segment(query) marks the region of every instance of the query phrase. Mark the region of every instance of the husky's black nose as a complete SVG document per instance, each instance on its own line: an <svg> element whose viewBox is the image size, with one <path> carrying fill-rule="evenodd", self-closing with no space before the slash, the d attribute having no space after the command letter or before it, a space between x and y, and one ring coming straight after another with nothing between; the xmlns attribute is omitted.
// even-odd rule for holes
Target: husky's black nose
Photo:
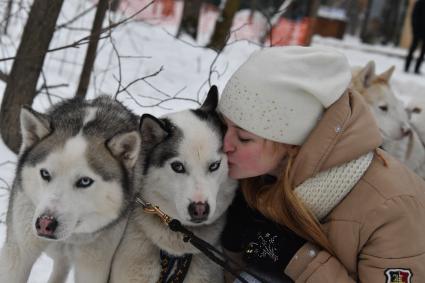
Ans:
<svg viewBox="0 0 425 283"><path fill-rule="evenodd" d="M54 217L47 215L41 215L41 216L37 218L35 225L36 227L37 233L39 236L54 239L54 233L58 225L58 221Z"/></svg>
<svg viewBox="0 0 425 283"><path fill-rule="evenodd" d="M207 218L210 210L208 202L191 202L188 207L189 214L192 222L199 223L205 221Z"/></svg>

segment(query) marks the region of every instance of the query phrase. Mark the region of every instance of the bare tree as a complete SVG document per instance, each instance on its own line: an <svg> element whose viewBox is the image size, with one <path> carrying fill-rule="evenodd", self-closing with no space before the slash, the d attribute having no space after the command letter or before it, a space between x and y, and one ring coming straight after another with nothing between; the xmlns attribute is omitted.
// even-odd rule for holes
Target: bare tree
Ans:
<svg viewBox="0 0 425 283"><path fill-rule="evenodd" d="M120 0L110 0L110 10L115 12L116 11L117 11L120 5Z"/></svg>
<svg viewBox="0 0 425 283"><path fill-rule="evenodd" d="M364 15L361 31L360 36L362 41L365 42L370 42L370 34L368 30L368 26L370 15L371 10L373 2L373 0L368 0L367 2L367 6L365 10L365 17Z"/></svg>
<svg viewBox="0 0 425 283"><path fill-rule="evenodd" d="M402 1L394 0L386 0L383 8L381 17L382 19L381 28L382 38L381 43L385 45L391 42L396 45L400 44L399 43L400 37L402 30L406 11L408 4L407 0Z"/></svg>
<svg viewBox="0 0 425 283"><path fill-rule="evenodd" d="M79 85L77 90L75 96L85 97L87 92L88 87L96 56L96 52L102 29L102 26L109 3L109 0L99 0L91 32L90 40L89 42L83 67L80 77Z"/></svg>
<svg viewBox="0 0 425 283"><path fill-rule="evenodd" d="M263 45L268 38L271 44L273 42L272 37L272 30L286 11L287 11L293 0L277 0L273 1L268 1L267 6L260 9L260 13L265 17L267 24L263 34L260 37L260 41Z"/></svg>
<svg viewBox="0 0 425 283"><path fill-rule="evenodd" d="M222 11L217 20L214 31L209 43L208 43L207 47L217 51L221 51L225 47L226 41L230 33L230 31L233 21L235 15L240 6L240 0L227 0Z"/></svg>
<svg viewBox="0 0 425 283"><path fill-rule="evenodd" d="M17 153L21 143L21 139L19 127L19 120L20 110L22 105L31 105L36 94L36 87L46 54L55 29L56 22L64 0L34 0L23 33L19 47L8 79L1 106L0 117L0 132L4 142L13 152Z"/></svg>
<svg viewBox="0 0 425 283"><path fill-rule="evenodd" d="M308 3L308 9L307 16L312 19L316 18L320 4L320 0L309 0ZM313 25L310 25L308 31L307 43L306 41L305 43L306 45L310 45L314 29Z"/></svg>
<svg viewBox="0 0 425 283"><path fill-rule="evenodd" d="M320 4L320 0L309 0L308 3L307 8L308 6L307 15L308 17L312 17L313 18L317 16L318 9Z"/></svg>
<svg viewBox="0 0 425 283"><path fill-rule="evenodd" d="M7 31L11 17L12 6L13 4L13 0L8 0L6 9L4 18L4 22L3 33L6 34L7 34Z"/></svg>
<svg viewBox="0 0 425 283"><path fill-rule="evenodd" d="M192 37L195 41L197 38L198 21L200 17L200 12L202 5L203 0L185 0L184 5L181 22L177 33L176 37L180 37L182 33L185 33Z"/></svg>

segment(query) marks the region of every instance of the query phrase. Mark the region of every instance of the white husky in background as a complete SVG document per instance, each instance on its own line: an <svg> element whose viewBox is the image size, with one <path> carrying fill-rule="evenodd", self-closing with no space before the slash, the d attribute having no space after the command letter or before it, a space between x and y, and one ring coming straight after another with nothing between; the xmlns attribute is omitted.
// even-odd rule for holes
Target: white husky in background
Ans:
<svg viewBox="0 0 425 283"><path fill-rule="evenodd" d="M413 127L420 137L423 143L425 143L425 111L422 109L425 109L425 97L422 97L423 93L419 93L419 96L414 98L409 101L407 106L406 109L409 115L409 120L412 126Z"/></svg>
<svg viewBox="0 0 425 283"><path fill-rule="evenodd" d="M140 139L137 117L130 112L119 103L107 97L100 97L91 101L76 99L57 104L44 115L28 108L21 109L21 130L23 139L15 178L11 193L7 215L7 235L0 257L0 283L20 283L27 282L32 266L43 251L54 259L54 267L49 282L64 282L72 265L75 269L76 282L87 283L105 283L108 279L111 261L126 224L129 204L133 196L132 182L134 165L140 150Z"/></svg>
<svg viewBox="0 0 425 283"><path fill-rule="evenodd" d="M394 66L390 67L388 70L379 75L375 75L375 64L371 60L366 66L352 68L353 77L352 88L360 93L364 97L375 117L384 140L382 148L403 162L420 176L425 179L425 149L422 141L416 130L411 124L409 120L409 114L406 110L401 100L397 99L390 86L389 82L394 70Z"/></svg>
<svg viewBox="0 0 425 283"><path fill-rule="evenodd" d="M219 237L225 223L225 211L232 201L237 183L228 178L228 167L226 155L221 147L224 131L215 109L217 105L218 96L217 89L212 87L206 100L200 109L183 111L168 115L159 119L149 115L142 116L141 124L142 146L142 158L138 163L140 175L139 181L142 181L141 197L145 200L159 206L165 213L178 220L196 235L213 245L219 246ZM111 283L140 282L146 283L155 282L179 282L184 277L184 282L223 282L223 270L190 244L183 241L183 236L168 229L156 215L147 214L138 206L131 214L123 240L117 251L112 268ZM187 275L183 277L184 269L188 269Z"/></svg>

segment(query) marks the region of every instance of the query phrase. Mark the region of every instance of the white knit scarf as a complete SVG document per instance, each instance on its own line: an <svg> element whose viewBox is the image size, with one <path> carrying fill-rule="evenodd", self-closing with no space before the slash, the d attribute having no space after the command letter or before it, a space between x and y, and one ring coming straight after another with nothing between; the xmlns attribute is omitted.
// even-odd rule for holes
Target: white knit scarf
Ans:
<svg viewBox="0 0 425 283"><path fill-rule="evenodd" d="M326 171L321 172L315 176L308 179L294 189L295 193L304 203L317 218L319 220L323 219L334 207L338 205L343 198L347 195L363 175L371 163L373 156L373 152L369 152L359 158L339 166L334 167Z"/></svg>

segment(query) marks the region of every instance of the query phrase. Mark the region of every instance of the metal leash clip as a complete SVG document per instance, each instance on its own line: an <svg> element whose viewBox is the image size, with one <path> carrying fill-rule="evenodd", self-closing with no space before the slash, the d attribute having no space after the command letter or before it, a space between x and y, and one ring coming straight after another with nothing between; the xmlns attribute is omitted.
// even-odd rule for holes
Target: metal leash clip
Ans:
<svg viewBox="0 0 425 283"><path fill-rule="evenodd" d="M155 206L150 203L145 201L139 196L137 196L135 200L137 202L136 203L140 204L145 212L151 214L155 214L159 216L162 222L168 225L172 219L172 218L165 213L157 206Z"/></svg>

